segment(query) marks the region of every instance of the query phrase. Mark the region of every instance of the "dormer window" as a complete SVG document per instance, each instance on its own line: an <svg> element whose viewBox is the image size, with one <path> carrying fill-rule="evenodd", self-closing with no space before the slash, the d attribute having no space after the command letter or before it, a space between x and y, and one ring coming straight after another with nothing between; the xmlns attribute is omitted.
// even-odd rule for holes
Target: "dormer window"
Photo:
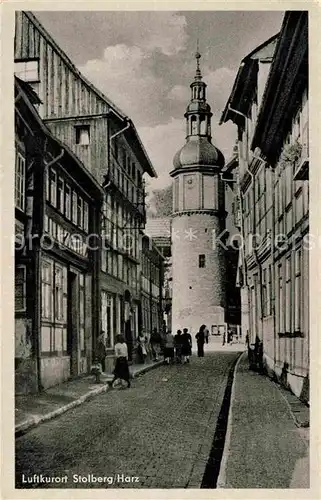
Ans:
<svg viewBox="0 0 321 500"><path fill-rule="evenodd" d="M75 127L76 135L76 144L79 145L84 146L88 146L90 143L90 129L89 125L81 125Z"/></svg>

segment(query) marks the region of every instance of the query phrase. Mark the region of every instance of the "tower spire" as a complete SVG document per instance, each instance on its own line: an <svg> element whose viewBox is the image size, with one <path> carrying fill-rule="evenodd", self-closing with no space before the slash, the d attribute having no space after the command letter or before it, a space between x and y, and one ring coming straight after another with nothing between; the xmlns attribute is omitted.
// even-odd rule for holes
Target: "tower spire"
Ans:
<svg viewBox="0 0 321 500"><path fill-rule="evenodd" d="M197 65L196 70L195 81L200 81L202 78L200 67L200 61L201 55L199 51L199 39L197 36L197 49L195 54L196 62Z"/></svg>

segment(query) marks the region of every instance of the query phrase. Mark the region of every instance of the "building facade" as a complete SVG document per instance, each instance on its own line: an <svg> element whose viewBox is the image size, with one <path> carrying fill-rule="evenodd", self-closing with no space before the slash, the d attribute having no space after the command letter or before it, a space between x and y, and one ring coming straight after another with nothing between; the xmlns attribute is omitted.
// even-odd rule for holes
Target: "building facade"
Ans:
<svg viewBox="0 0 321 500"><path fill-rule="evenodd" d="M124 333L128 344L130 359L132 354L133 340L138 333L140 299L141 295L138 273L142 244L140 235L145 223L145 202L144 175L157 176L132 121L126 116L104 95L81 74L31 12L16 12L15 45L15 72L21 79L28 81L40 98L39 113L54 136L66 144L85 166L100 185L104 186L106 193L102 208L101 219L103 240L100 255L100 274L95 283L96 289L100 291L101 298L93 333L95 340L100 330L104 332L111 364L116 333Z"/></svg>
<svg viewBox="0 0 321 500"><path fill-rule="evenodd" d="M308 166L309 162L308 115L308 12L286 12L279 35L268 41L244 59L222 118L222 123L230 119L238 126L239 153L236 170L239 189L238 196L241 204L242 235L245 241L244 252L239 262L239 269L243 288L248 292L248 326L250 339L253 343L257 335L263 344L264 360L267 371L275 376L304 400L308 400L309 374L309 250L308 238L309 220Z"/></svg>
<svg viewBox="0 0 321 500"><path fill-rule="evenodd" d="M141 300L142 314L142 328L148 338L153 330L156 329L158 333L161 330L163 321L163 290L164 268L164 258L151 238L150 239L145 233L142 238L142 251L141 274L141 284L142 296Z"/></svg>
<svg viewBox="0 0 321 500"><path fill-rule="evenodd" d="M225 332L226 327L225 317L226 295L225 255L223 246L216 244L216 238L224 231L226 215L225 206L225 187L221 177L221 170L224 165L224 156L211 142L211 110L206 100L206 85L202 80L199 64L200 54L196 53L197 65L195 78L191 85L191 100L185 113L186 125L186 143L174 157L174 169L169 173L173 179L172 247L173 278L172 323L173 331L187 327L194 336L201 324L205 323L213 334Z"/></svg>
<svg viewBox="0 0 321 500"><path fill-rule="evenodd" d="M146 234L152 239L153 243L157 248L163 257L163 277L162 298L163 307L162 326L163 331L172 331L172 274L171 241L171 219L164 217L152 217L147 220L146 227Z"/></svg>
<svg viewBox="0 0 321 500"><path fill-rule="evenodd" d="M99 254L94 248L100 245L100 213L104 191L72 152L51 134L40 118L35 108L39 103L37 96L24 81L15 79L16 169L15 174L16 226L16 243L15 262L16 296L15 314L16 330L16 393L32 392L55 385L70 378L87 372L93 348L92 332L99 303L99 296L95 288L95 282L99 274L98 260Z"/></svg>

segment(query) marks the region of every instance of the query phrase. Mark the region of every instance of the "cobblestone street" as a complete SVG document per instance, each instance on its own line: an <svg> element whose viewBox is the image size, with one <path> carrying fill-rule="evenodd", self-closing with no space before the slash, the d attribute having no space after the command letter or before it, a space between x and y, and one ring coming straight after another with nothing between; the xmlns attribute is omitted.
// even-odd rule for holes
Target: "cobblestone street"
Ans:
<svg viewBox="0 0 321 500"><path fill-rule="evenodd" d="M200 359L193 355L190 365L180 366L163 366L135 380L130 390L112 390L55 419L42 425L16 440L16 488L52 487L57 488L129 487L134 488L196 488L200 487L211 448L229 370L237 355L235 352L221 353L205 353L205 357ZM69 481L58 484L48 484L26 483L34 474L49 477L63 477ZM110 483L85 482L89 475L106 477ZM129 482L128 476L136 478Z"/></svg>

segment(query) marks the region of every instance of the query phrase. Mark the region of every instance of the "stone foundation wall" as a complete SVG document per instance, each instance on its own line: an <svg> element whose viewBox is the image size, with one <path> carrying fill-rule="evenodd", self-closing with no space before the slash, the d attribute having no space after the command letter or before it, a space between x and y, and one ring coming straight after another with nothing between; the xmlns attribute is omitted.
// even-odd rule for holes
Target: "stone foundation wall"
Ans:
<svg viewBox="0 0 321 500"><path fill-rule="evenodd" d="M41 359L41 379L42 385L44 389L55 386L68 380L70 376L70 359L68 355L63 357L51 357Z"/></svg>

